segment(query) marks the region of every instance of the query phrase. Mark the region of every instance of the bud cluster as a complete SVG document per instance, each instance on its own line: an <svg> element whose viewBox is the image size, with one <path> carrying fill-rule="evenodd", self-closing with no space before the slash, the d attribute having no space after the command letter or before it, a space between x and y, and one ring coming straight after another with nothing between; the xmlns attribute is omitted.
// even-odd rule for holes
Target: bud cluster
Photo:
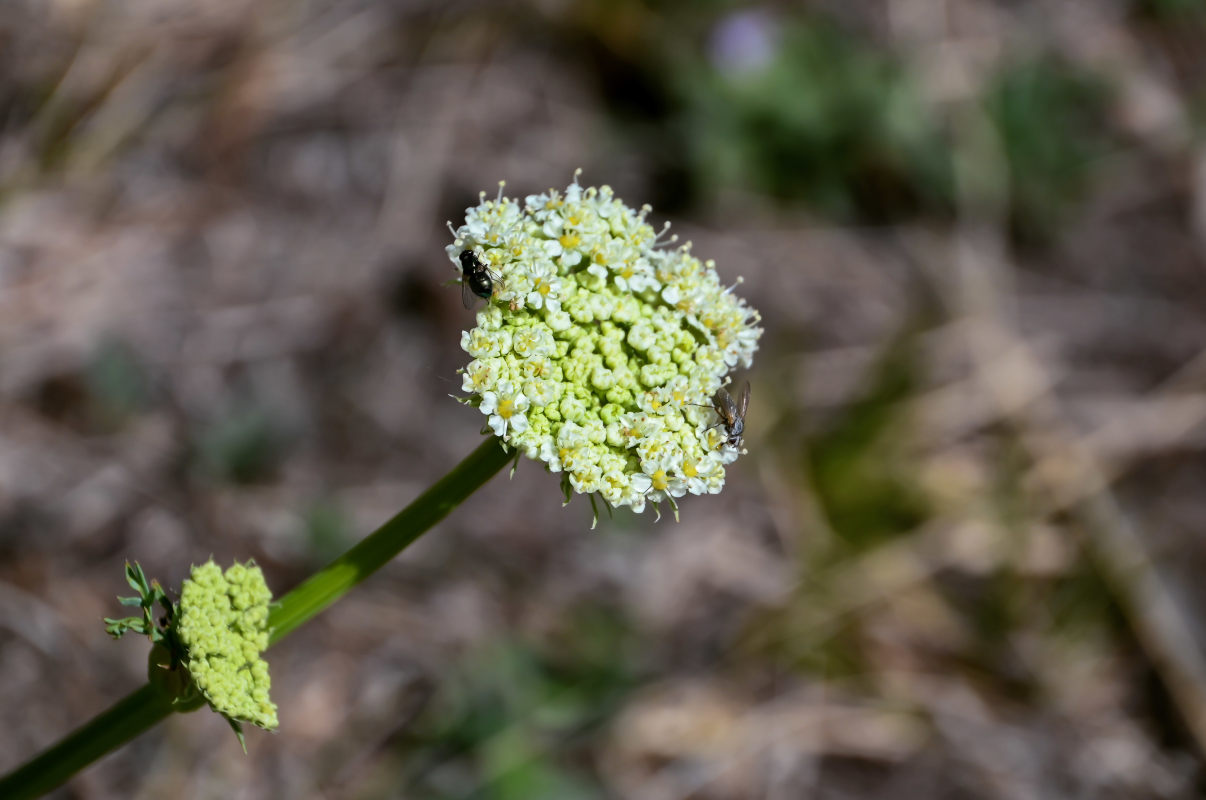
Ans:
<svg viewBox="0 0 1206 800"><path fill-rule="evenodd" d="M271 730L278 726L276 705L269 699L270 683L268 665L260 655L268 646L268 605L272 598L260 568L252 563L231 565L225 572L212 561L192 568L190 578L183 581L179 606L178 635L187 652L187 667L193 682L213 708L233 723L246 722Z"/></svg>

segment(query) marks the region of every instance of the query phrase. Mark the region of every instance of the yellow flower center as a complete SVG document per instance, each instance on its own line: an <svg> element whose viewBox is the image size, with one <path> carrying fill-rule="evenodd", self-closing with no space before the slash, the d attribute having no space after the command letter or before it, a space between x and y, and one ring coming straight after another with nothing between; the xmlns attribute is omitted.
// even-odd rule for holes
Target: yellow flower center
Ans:
<svg viewBox="0 0 1206 800"><path fill-rule="evenodd" d="M665 491L668 487L668 481L667 476L664 470L659 469L650 476L653 488L659 491Z"/></svg>
<svg viewBox="0 0 1206 800"><path fill-rule="evenodd" d="M504 399L499 402L497 410L498 415L504 419L509 419L515 414L515 405L513 400L508 398L509 399Z"/></svg>

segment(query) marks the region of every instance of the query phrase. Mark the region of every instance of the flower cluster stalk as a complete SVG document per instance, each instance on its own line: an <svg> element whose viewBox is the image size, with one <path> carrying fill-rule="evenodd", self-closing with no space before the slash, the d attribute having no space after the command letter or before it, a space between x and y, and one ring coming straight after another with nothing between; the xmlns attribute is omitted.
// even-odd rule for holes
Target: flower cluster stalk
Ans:
<svg viewBox="0 0 1206 800"><path fill-rule="evenodd" d="M280 599L270 612L270 646L321 612L392 559L477 490L514 457L491 436L458 465L405 508L340 557ZM47 750L0 778L0 799L21 800L38 797L67 781L78 771L146 731L173 712L170 700L149 684L139 688Z"/></svg>

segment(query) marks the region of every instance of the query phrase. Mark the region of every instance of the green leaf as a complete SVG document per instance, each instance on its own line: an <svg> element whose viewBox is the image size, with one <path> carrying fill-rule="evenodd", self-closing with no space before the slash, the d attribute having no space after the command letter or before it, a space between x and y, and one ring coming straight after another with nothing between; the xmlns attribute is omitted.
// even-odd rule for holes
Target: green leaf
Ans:
<svg viewBox="0 0 1206 800"><path fill-rule="evenodd" d="M174 607L163 588L156 580L149 581L140 565L136 562L125 562L125 576L128 584L140 594L136 597L117 597L118 601L122 606L142 608L142 618L132 617L120 619L105 618L107 632L115 638L119 638L127 632L133 631L150 637L153 644L165 641L164 632L157 626L153 611L156 601L165 608L167 618L166 625L170 627L174 619Z"/></svg>
<svg viewBox="0 0 1206 800"><path fill-rule="evenodd" d="M145 635L148 631L146 620L135 617L121 618L123 619L103 618L106 625L106 632L115 638L119 638L127 632L132 631Z"/></svg>
<svg viewBox="0 0 1206 800"><path fill-rule="evenodd" d="M238 721L228 717L224 717L234 732L245 755L247 751L245 739L241 723Z"/></svg>
<svg viewBox="0 0 1206 800"><path fill-rule="evenodd" d="M131 563L127 561L125 569L127 581L132 588L139 592L140 596L145 598L151 591L144 573L138 562Z"/></svg>

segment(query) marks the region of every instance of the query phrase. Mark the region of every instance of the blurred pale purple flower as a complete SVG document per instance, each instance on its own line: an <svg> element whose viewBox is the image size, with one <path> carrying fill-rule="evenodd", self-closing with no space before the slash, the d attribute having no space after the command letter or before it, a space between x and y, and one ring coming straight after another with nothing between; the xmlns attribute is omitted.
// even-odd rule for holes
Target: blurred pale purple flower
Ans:
<svg viewBox="0 0 1206 800"><path fill-rule="evenodd" d="M766 66L773 58L777 49L776 22L771 14L760 10L744 10L727 15L714 27L709 44L709 56L712 63L719 72L734 76L755 72Z"/></svg>

